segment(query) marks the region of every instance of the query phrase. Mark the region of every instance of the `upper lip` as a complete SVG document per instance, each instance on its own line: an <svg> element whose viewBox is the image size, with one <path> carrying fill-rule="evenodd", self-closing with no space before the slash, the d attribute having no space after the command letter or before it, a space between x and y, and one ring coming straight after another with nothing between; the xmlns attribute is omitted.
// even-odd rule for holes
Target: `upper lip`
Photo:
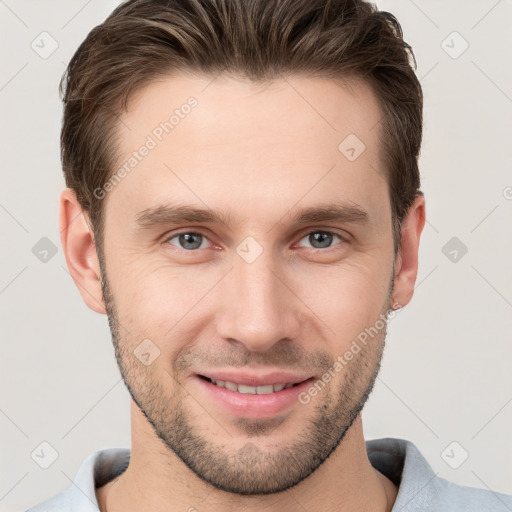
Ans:
<svg viewBox="0 0 512 512"><path fill-rule="evenodd" d="M299 383L309 379L312 376L288 372L272 372L264 374L253 374L246 372L234 372L231 370L216 370L214 371L206 371L197 374L209 378L209 379L227 381L239 384L251 386L261 386L279 384Z"/></svg>

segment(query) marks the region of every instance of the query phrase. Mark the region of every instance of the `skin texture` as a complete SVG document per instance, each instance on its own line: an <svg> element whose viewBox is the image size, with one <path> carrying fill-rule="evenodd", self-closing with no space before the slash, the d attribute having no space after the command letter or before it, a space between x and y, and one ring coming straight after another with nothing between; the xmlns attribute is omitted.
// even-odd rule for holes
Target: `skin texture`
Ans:
<svg viewBox="0 0 512 512"><path fill-rule="evenodd" d="M161 78L136 93L120 120L118 138L118 167L145 142L155 128L193 95L197 103L104 198L105 232L101 269L88 219L69 188L61 196L62 243L70 272L86 304L93 310L108 315L119 367L132 397L132 457L127 471L97 491L101 511L135 510L286 511L391 510L398 488L371 466L367 457L360 413L376 379L384 347L385 327L380 330L307 405L297 402L272 418L236 417L210 399L195 375L212 368L247 369L259 375L273 370L298 371L319 380L363 330L372 326L390 309L407 305L412 296L417 273L419 240L425 221L424 197L418 196L402 224L402 246L394 257L390 200L378 146L380 109L370 87L356 79L344 85L328 79L294 76L261 86L223 75L216 77L178 75ZM230 216L225 223L189 222L141 227L135 219L144 210L170 204L223 211ZM292 217L301 209L330 203L355 206L367 212L366 221L332 220L296 225ZM337 147L351 133L366 145L360 156L351 162ZM133 353L144 339L160 352L150 365L143 364ZM250 236L262 253L249 264L236 249ZM194 250L178 233L198 233ZM330 232L320 245L311 234Z"/></svg>

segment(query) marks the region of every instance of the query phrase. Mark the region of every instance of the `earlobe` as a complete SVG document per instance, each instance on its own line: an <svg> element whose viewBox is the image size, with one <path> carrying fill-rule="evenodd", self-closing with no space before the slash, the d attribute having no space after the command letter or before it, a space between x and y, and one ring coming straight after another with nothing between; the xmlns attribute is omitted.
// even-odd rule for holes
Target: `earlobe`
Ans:
<svg viewBox="0 0 512 512"><path fill-rule="evenodd" d="M420 237L424 227L425 221L425 200L423 194L416 196L414 203L410 208L402 223L401 234L401 246L395 262L394 271L394 283L392 303L403 307L409 303L412 298L418 270L418 257Z"/></svg>
<svg viewBox="0 0 512 512"><path fill-rule="evenodd" d="M72 189L66 188L62 193L60 199L60 215L59 220L62 246L70 274L87 306L94 311L102 314L106 314L101 287L99 262L96 251L92 229L89 224L88 214L83 210Z"/></svg>

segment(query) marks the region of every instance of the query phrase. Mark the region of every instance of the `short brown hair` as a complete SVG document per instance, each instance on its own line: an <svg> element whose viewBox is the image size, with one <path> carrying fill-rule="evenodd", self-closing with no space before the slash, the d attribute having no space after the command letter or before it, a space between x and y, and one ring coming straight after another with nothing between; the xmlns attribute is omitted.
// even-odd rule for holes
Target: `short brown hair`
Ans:
<svg viewBox="0 0 512 512"><path fill-rule="evenodd" d="M420 180L417 160L421 146L423 97L421 86L410 63L410 56L414 60L412 49L404 41L400 25L393 15L361 0L131 0L121 5L101 24L92 30L71 59L60 85L64 103L64 112L61 136L61 157L67 186L74 190L83 209L89 213L98 250L102 244L103 225L101 200L92 192L109 180L116 160L116 130L118 119L132 94L158 77L181 71L215 75L224 72L259 82L277 79L282 75L300 74L329 77L334 79L354 76L362 79L373 88L382 111L379 138L391 203L395 252L399 247L401 222L419 191Z"/></svg>

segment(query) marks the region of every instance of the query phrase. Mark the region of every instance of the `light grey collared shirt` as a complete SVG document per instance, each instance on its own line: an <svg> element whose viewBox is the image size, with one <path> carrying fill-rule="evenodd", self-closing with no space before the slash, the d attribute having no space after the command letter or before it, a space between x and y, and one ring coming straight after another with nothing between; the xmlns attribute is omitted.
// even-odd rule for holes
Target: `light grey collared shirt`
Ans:
<svg viewBox="0 0 512 512"><path fill-rule="evenodd" d="M366 441L368 457L373 467L383 474L397 485L399 490L391 512L512 512L512 496L488 490L458 485L437 476L415 445L410 441L394 438L384 438ZM129 449L111 448L92 453L83 461L71 486L61 493L31 508L27 512L98 512L99 509L95 493L96 489L121 474L128 466L130 455Z"/></svg>

